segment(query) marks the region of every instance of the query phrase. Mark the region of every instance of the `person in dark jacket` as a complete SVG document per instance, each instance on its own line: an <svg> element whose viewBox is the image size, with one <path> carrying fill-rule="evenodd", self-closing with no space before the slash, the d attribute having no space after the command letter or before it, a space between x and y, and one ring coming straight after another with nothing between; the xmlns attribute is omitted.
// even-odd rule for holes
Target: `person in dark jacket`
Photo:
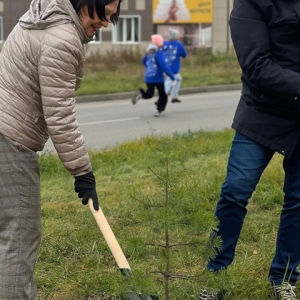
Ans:
<svg viewBox="0 0 300 300"><path fill-rule="evenodd" d="M285 176L283 184L284 197L275 247L276 251L269 270L269 277L272 299L296 299L295 287L299 274L297 268L300 262L300 101L300 8L299 1L265 0L235 0L230 17L230 28L233 43L242 72L242 93L237 107L232 126L236 131L232 144L227 167L227 175L221 188L220 197L215 210L215 215L219 221L218 229L212 233L211 238L220 237L223 245L214 258L210 259L207 265L207 271L218 273L229 266L234 259L236 247L247 211L246 207L263 172L271 160L275 152L283 155L283 167ZM205 288L200 291L199 299L223 299L224 291L210 291Z"/></svg>
<svg viewBox="0 0 300 300"><path fill-rule="evenodd" d="M154 116L158 117L162 116L167 104L168 99L167 95L165 91L164 82L164 72L174 81L175 79L174 75L166 64L165 60L165 56L162 50L163 41L163 37L160 35L154 34L156 35L152 35L152 43L148 45L147 53L142 57L142 62L145 67L145 72L144 81L147 86L146 92L142 87L133 95L132 104L135 105L139 99L149 99L153 98L155 87L157 88L159 97L155 103L157 107L157 111L156 111Z"/></svg>
<svg viewBox="0 0 300 300"><path fill-rule="evenodd" d="M19 20L7 38L0 53L0 200L0 300L37 300L38 296L34 276L34 271L42 236L40 176L38 151L42 151L48 139L51 138L62 164L74 179L74 190L85 206L91 198L94 210L100 210L96 187L96 181L87 148L76 118L75 93L78 89L82 80L85 55L84 45L91 41L97 29L109 27L109 23L116 24L119 19L121 0L32 0L29 9Z"/></svg>

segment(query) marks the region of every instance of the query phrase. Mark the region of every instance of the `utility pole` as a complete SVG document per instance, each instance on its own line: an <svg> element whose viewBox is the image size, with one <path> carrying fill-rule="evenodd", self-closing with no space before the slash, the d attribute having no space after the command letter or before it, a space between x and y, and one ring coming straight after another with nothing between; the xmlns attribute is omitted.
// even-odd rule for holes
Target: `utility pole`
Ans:
<svg viewBox="0 0 300 300"><path fill-rule="evenodd" d="M230 49L230 33L229 35L230 31L229 24L230 12L231 8L230 10L230 0L227 0L227 46L226 44L227 53L229 53Z"/></svg>

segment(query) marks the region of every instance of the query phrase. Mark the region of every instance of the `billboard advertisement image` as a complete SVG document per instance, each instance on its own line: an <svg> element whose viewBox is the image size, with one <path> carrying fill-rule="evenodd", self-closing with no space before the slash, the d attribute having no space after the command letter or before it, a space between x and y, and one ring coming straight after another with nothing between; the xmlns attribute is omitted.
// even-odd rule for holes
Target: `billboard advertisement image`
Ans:
<svg viewBox="0 0 300 300"><path fill-rule="evenodd" d="M213 23L213 0L153 0L153 24L188 23Z"/></svg>

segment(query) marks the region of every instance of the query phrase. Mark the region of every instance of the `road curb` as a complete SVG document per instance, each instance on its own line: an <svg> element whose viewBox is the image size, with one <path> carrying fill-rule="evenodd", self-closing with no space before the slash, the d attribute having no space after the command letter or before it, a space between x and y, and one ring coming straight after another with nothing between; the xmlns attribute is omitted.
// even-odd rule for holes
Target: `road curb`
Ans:
<svg viewBox="0 0 300 300"><path fill-rule="evenodd" d="M183 95L197 93L211 92L224 91L237 90L241 90L242 86L241 84L228 84L224 85L220 85L204 86L185 88L180 89L180 94ZM131 98L134 92L125 92L123 93L98 94L94 95L78 96L76 98L76 102L79 103L93 102L102 101L118 100L129 99Z"/></svg>

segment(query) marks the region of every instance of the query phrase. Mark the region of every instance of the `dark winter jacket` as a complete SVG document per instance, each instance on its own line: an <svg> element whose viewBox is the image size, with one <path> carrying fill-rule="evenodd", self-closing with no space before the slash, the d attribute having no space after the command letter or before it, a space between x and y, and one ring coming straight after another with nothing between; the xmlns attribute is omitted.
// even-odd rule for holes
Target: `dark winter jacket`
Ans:
<svg viewBox="0 0 300 300"><path fill-rule="evenodd" d="M300 137L300 5L300 1L268 0L235 0L233 9L230 18L230 26L233 44L242 70L242 94L235 115L232 126L236 130L263 145L286 156L290 157Z"/></svg>

